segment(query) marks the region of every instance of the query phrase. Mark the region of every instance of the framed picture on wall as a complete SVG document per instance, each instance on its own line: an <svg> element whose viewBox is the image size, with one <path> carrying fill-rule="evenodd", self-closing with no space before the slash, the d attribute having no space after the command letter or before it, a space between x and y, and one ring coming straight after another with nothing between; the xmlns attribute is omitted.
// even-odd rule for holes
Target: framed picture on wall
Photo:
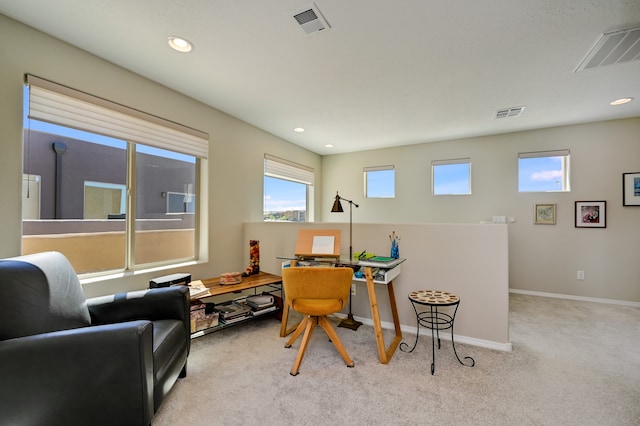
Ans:
<svg viewBox="0 0 640 426"><path fill-rule="evenodd" d="M640 206L640 172L635 172L633 173L623 173L623 206Z"/></svg>
<svg viewBox="0 0 640 426"><path fill-rule="evenodd" d="M575 201L575 227L586 228L606 228L606 201Z"/></svg>
<svg viewBox="0 0 640 426"><path fill-rule="evenodd" d="M556 204L535 204L534 215L534 224L555 225L556 221Z"/></svg>

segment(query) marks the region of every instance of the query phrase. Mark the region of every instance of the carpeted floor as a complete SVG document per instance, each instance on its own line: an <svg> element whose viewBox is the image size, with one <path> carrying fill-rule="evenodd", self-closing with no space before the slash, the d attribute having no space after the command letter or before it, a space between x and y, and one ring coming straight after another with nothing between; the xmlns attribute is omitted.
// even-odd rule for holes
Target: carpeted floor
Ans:
<svg viewBox="0 0 640 426"><path fill-rule="evenodd" d="M503 352L456 343L459 356L472 356L477 363L472 369L458 364L448 340L442 340L442 349L436 352L435 376L430 375L431 349L430 336L422 336L414 353L396 352L388 366L378 363L373 327L363 326L356 331L338 327L338 333L355 363L355 368L347 368L321 328L316 329L297 377L289 375L299 344L299 340L289 349L284 348L285 338L279 337L279 323L272 319L261 319L193 340L187 378L178 381L153 420L153 426L179 425L474 425L640 425L640 308L512 294L510 298L510 334L513 352ZM414 335L405 335L405 342L413 344Z"/></svg>

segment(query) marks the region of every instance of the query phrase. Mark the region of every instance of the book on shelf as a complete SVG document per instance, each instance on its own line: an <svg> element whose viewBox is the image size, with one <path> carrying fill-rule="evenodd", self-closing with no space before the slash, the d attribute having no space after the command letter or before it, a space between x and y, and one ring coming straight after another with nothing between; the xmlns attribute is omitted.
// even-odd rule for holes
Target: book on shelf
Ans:
<svg viewBox="0 0 640 426"><path fill-rule="evenodd" d="M190 298L193 299L200 297L202 297L210 294L208 288L203 286L191 286L190 284L189 288Z"/></svg>
<svg viewBox="0 0 640 426"><path fill-rule="evenodd" d="M240 303L236 302L232 302L227 304L217 305L215 309L219 312L222 319L230 319L241 316L240 317L249 315L251 310L247 305Z"/></svg>
<svg viewBox="0 0 640 426"><path fill-rule="evenodd" d="M267 313L275 311L278 308L274 305L272 305L272 306L264 308L251 311L251 315L254 316L258 316L263 315Z"/></svg>
<svg viewBox="0 0 640 426"><path fill-rule="evenodd" d="M266 308L274 305L274 299L272 295L253 295L255 296L250 296L246 298L246 304L250 306L251 308L256 309Z"/></svg>
<svg viewBox="0 0 640 426"><path fill-rule="evenodd" d="M250 313L247 313L242 315L236 316L229 318L221 318L221 322L225 324L231 324L233 323L242 321L250 317L251 317Z"/></svg>
<svg viewBox="0 0 640 426"><path fill-rule="evenodd" d="M375 267L380 268L392 268L397 265L403 262L405 260L401 258L395 258L380 256L375 256L370 258L358 261L358 265L363 266Z"/></svg>

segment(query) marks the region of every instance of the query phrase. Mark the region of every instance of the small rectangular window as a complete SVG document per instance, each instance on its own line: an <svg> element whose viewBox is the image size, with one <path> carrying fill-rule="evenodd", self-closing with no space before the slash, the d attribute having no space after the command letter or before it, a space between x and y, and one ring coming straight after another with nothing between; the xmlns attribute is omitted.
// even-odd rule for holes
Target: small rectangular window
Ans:
<svg viewBox="0 0 640 426"><path fill-rule="evenodd" d="M466 159L440 160L432 162L432 191L433 195L466 195L471 194L471 187L470 176L471 162L467 157Z"/></svg>
<svg viewBox="0 0 640 426"><path fill-rule="evenodd" d="M395 198L395 170L394 166L379 166L375 167L364 167L364 178L365 198Z"/></svg>
<svg viewBox="0 0 640 426"><path fill-rule="evenodd" d="M570 192L569 174L569 163L570 155L569 150L552 151L521 153L518 156L518 188L519 192Z"/></svg>
<svg viewBox="0 0 640 426"><path fill-rule="evenodd" d="M167 214L195 214L195 196L190 193L186 193L166 192L167 200Z"/></svg>

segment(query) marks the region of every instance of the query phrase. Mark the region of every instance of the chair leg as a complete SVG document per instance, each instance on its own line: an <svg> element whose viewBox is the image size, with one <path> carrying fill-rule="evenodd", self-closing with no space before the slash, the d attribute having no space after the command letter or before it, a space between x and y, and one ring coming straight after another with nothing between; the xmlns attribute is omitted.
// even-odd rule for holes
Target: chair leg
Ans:
<svg viewBox="0 0 640 426"><path fill-rule="evenodd" d="M323 328L338 351L342 357L348 367L353 367L354 364L351 358L350 358L337 334L326 317L322 316L323 317L318 317L318 321L319 325Z"/></svg>
<svg viewBox="0 0 640 426"><path fill-rule="evenodd" d="M298 325L296 329L285 345L285 348L290 348L293 343L305 329L307 325L307 321L310 321L309 317L305 316Z"/></svg>
<svg viewBox="0 0 640 426"><path fill-rule="evenodd" d="M296 376L298 374L300 365L306 351L310 338L311 334L312 334L316 324L315 318L307 317L305 332L303 336L299 350L293 367L290 373L292 376Z"/></svg>

